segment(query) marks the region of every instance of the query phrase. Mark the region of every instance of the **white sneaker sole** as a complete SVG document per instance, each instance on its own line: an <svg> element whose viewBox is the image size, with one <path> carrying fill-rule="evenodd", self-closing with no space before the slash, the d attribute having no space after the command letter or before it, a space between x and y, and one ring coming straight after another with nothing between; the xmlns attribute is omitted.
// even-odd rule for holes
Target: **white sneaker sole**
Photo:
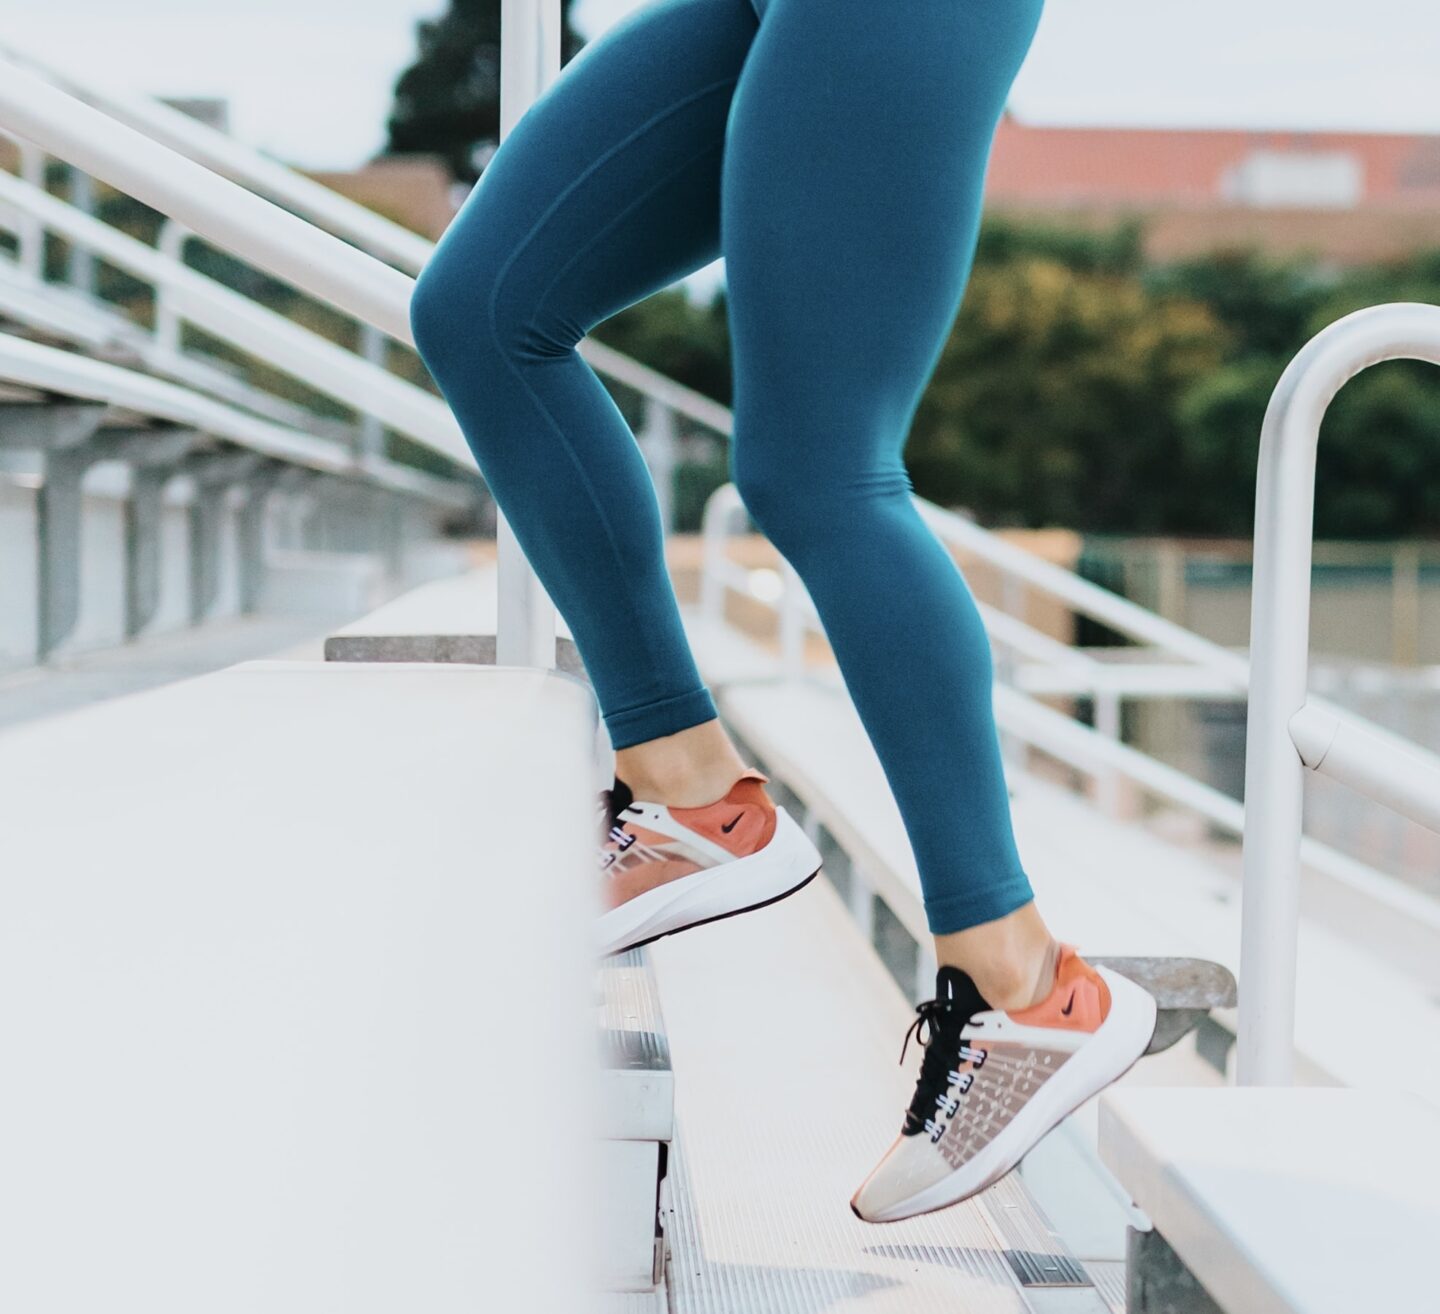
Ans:
<svg viewBox="0 0 1440 1314"><path fill-rule="evenodd" d="M678 931L765 906L798 891L818 873L822 861L818 850L783 806L776 805L777 825L769 843L759 851L665 883L599 916L597 950L602 957L616 954Z"/></svg>
<svg viewBox="0 0 1440 1314"><path fill-rule="evenodd" d="M1124 1074L1145 1052L1155 1031L1157 1002L1147 990L1106 966L1095 967L1109 985L1112 1003L1109 1014L1088 1043L1070 1056L1006 1127L968 1163L926 1189L873 1215L857 1215L872 1223L897 1221L953 1205L989 1187L1014 1168L1050 1130L1094 1095Z"/></svg>

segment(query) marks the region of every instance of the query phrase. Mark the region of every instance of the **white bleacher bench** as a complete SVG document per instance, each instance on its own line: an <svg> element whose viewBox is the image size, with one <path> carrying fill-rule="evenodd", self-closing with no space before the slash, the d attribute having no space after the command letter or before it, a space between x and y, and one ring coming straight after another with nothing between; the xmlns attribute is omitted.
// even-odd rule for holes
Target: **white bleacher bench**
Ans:
<svg viewBox="0 0 1440 1314"><path fill-rule="evenodd" d="M594 875L594 698L580 681L531 668L252 662L0 733L0 1163L0 1310L66 1313L144 1309L149 1314L206 1314L583 1309L590 1281L575 1263L555 1263L554 1237L593 1233L590 1140L567 1097L590 1106L600 1081L592 1028L579 1002L589 986L588 879Z"/></svg>
<svg viewBox="0 0 1440 1314"><path fill-rule="evenodd" d="M1418 1314L1440 1308L1431 1259L1440 1226L1440 1109L1416 1095L1394 1091L1325 1087L1137 1088L1110 1088L1099 1096L1101 1156L1154 1224L1155 1238L1133 1237L1128 1306L1131 1314L1218 1309L1228 1314ZM1335 1039L1363 1066L1369 1038L1341 1032ZM1174 1304L1180 1291L1188 1303Z"/></svg>

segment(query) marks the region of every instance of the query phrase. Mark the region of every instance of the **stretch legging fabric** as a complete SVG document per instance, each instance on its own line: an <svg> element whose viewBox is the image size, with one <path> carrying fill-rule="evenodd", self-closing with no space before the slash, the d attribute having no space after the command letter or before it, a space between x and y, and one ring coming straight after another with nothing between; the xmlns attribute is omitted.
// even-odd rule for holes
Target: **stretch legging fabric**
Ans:
<svg viewBox="0 0 1440 1314"><path fill-rule="evenodd" d="M753 520L803 578L903 818L919 869L930 930L951 933L1007 914L1033 897L1014 839L993 713L991 652L973 599L953 559L918 516L902 452L909 424L953 324L971 268L992 136L1040 16L1042 0L653 0L617 21L572 59L501 144L420 274L410 312L419 352L461 425L493 495L574 636L617 750L712 719L717 709L688 648L666 566L655 492L633 434L576 344L597 323L724 255L733 364L732 476Z"/></svg>

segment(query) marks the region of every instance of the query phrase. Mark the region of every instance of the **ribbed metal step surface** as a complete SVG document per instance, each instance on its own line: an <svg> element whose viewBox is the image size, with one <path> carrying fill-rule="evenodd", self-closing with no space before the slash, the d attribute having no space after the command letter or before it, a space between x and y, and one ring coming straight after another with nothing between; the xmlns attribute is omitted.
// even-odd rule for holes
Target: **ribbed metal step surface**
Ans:
<svg viewBox="0 0 1440 1314"><path fill-rule="evenodd" d="M1112 1314L1126 1314L1126 1277L1124 1260L1090 1260L1085 1262L1085 1268Z"/></svg>
<svg viewBox="0 0 1440 1314"><path fill-rule="evenodd" d="M983 1198L899 1224L868 1225L851 1214L848 1197L894 1138L911 1091L918 1057L914 1045L904 1070L896 1062L901 1038L913 1014L827 882L820 881L778 905L652 945L676 1071L676 1128L664 1225L670 1240L669 1289L673 1314L810 1314L851 1308L873 1314L1026 1314L1063 1308L1078 1314L1105 1314L1093 1285L1075 1285L1069 1256L1057 1258L1043 1223L1006 1231ZM1037 1271L1064 1272L1070 1286L1021 1289L1016 1275L1026 1261Z"/></svg>
<svg viewBox="0 0 1440 1314"><path fill-rule="evenodd" d="M1026 1190L1019 1177L1012 1173L976 1198L1002 1248L1003 1255L1021 1286L1027 1288L1058 1287L1088 1287L1094 1285L1083 1266L1074 1258Z"/></svg>

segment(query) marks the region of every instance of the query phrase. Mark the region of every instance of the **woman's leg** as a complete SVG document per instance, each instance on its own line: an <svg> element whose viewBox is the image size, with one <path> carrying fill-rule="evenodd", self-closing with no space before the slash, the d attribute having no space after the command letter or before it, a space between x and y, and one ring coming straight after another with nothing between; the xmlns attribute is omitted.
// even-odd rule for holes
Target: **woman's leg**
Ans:
<svg viewBox="0 0 1440 1314"><path fill-rule="evenodd" d="M721 222L735 368L734 479L756 522L796 568L815 602L845 681L901 810L919 867L929 922L941 953L961 951L985 987L1019 1005L1033 999L1051 945L1016 848L993 714L991 655L978 611L954 560L920 519L901 454L912 417L958 311L977 237L984 175L995 127L1038 20L1042 0L907 0L903 6L864 0L770 0L732 103L723 181ZM990 922L993 931L952 936Z"/></svg>
<svg viewBox="0 0 1440 1314"><path fill-rule="evenodd" d="M758 23L748 0L657 0L613 25L579 54L508 135L420 275L411 312L418 347L458 418L500 508L573 633L587 667L616 753L616 786L606 791L598 951L610 953L782 898L812 879L821 863L812 843L764 791L764 773L746 767L723 729L690 652L668 575L654 489L632 433L576 344L596 323L717 258L721 165L730 100Z"/></svg>
<svg viewBox="0 0 1440 1314"><path fill-rule="evenodd" d="M714 760L724 779L717 791L674 802L708 802L744 768L711 723L717 712L690 653L666 567L656 494L634 438L615 403L575 345L595 324L717 258L721 158L731 95L757 26L749 0L657 0L616 23L574 58L507 136L445 234L416 284L411 317L419 351L460 423L485 478L543 584L576 637L616 751L654 740L682 747L681 761Z"/></svg>
<svg viewBox="0 0 1440 1314"><path fill-rule="evenodd" d="M915 512L901 455L909 422L956 314L973 255L985 168L995 125L1038 20L1041 0L770 0L734 98L722 191L722 243L727 258L736 377L735 478L755 517L805 580L901 809L919 866L939 961L935 997L919 1005L915 1026L924 1056L899 1135L851 1200L855 1214L874 1222L908 1217L966 1199L1010 1171L1045 1132L1135 1063L1154 1034L1155 1000L1140 986L1052 940L1038 913L1016 849L994 722L989 644L956 564Z"/></svg>

